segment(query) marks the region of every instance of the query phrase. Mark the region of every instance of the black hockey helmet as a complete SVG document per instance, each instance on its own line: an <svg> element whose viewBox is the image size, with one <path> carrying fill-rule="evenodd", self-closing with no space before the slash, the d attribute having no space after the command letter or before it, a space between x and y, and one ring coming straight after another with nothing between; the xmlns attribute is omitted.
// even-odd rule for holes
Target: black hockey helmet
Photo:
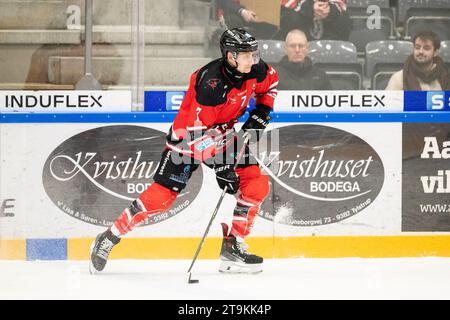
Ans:
<svg viewBox="0 0 450 320"><path fill-rule="evenodd" d="M235 55L235 59L238 52L253 52L258 50L258 41L246 30L242 28L232 28L234 29L226 30L222 35L220 41L220 47L223 57L226 58L226 53L231 52Z"/></svg>

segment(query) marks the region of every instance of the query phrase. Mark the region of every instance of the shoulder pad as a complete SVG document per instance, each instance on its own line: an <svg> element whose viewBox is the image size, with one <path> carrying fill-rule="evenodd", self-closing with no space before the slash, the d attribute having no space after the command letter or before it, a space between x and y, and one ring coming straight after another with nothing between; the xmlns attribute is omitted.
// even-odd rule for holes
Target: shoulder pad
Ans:
<svg viewBox="0 0 450 320"><path fill-rule="evenodd" d="M269 66L261 59L257 65L252 66L252 69L249 75L250 78L256 78L258 83L259 83L265 80Z"/></svg>
<svg viewBox="0 0 450 320"><path fill-rule="evenodd" d="M202 68L198 71L196 81L195 87L196 93L196 98L197 102L203 105L208 106L215 106L223 104L227 101L227 93L232 89L230 85L226 82L223 75L221 71L221 65L222 67L221 59L213 61Z"/></svg>

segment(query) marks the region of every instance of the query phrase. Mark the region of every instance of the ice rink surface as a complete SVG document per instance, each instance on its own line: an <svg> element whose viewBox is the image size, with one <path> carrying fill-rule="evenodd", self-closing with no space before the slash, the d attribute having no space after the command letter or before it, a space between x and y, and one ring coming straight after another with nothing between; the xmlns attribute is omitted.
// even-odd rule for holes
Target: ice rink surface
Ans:
<svg viewBox="0 0 450 320"><path fill-rule="evenodd" d="M428 258L364 259L354 258L336 259L266 259L263 273L255 275L238 275L222 274L218 272L219 260L198 260L193 271L193 278L201 281L197 284L187 284L187 270L191 261L185 260L111 260L102 274L89 275L87 261L0 261L0 299L130 299L171 300L198 299L207 300L224 299L252 300L269 299L277 300L306 299L450 299L450 258Z"/></svg>

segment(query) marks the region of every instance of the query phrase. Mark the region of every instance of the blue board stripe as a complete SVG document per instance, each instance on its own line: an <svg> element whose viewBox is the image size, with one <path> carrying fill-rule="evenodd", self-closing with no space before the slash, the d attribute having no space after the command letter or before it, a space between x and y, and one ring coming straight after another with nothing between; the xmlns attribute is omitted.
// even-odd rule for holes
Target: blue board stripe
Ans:
<svg viewBox="0 0 450 320"><path fill-rule="evenodd" d="M28 261L39 260L67 260L67 239L26 239L26 258Z"/></svg>
<svg viewBox="0 0 450 320"><path fill-rule="evenodd" d="M177 114L173 112L136 112L132 113L89 113L91 114L69 113L50 114L42 113L0 113L0 123L140 123L151 123L155 122L160 123L172 122ZM404 112L402 113L300 113L272 113L273 122L406 122L450 122L450 112ZM247 117L247 115L240 118L241 121L245 121Z"/></svg>
<svg viewBox="0 0 450 320"><path fill-rule="evenodd" d="M327 113L277 113L273 115L273 121L278 122L358 122L400 122L404 123L419 122L450 122L450 113L428 112L410 112L406 113Z"/></svg>
<svg viewBox="0 0 450 320"><path fill-rule="evenodd" d="M39 113L0 113L0 123L121 123L144 122L172 122L177 114L173 112L156 112L152 113L140 112L136 112L132 113L59 113L55 114Z"/></svg>

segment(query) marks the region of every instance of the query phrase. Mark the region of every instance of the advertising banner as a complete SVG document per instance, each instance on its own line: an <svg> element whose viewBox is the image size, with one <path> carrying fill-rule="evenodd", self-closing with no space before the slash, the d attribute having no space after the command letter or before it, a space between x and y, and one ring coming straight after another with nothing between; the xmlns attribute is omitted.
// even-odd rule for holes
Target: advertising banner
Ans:
<svg viewBox="0 0 450 320"><path fill-rule="evenodd" d="M102 91L86 91L0 91L0 113L10 112L39 113L54 113L103 112L131 112L131 91L124 90Z"/></svg>
<svg viewBox="0 0 450 320"><path fill-rule="evenodd" d="M21 124L19 125L1 125L1 173L0 196L7 207L3 211L15 216L1 220L3 237L16 238L34 237L41 238L52 237L63 238L92 236L111 224L126 207L153 182L152 178L157 168L165 143L165 137L169 124L139 124L127 125L105 124ZM198 194L203 183L203 168L199 168L191 179L189 185L180 195L172 208L147 220L145 225L162 224L167 220L171 220L191 206ZM177 227L170 223L162 228L157 228L156 232L150 232L150 236L172 235L177 234ZM194 231L198 234L204 225L188 223L185 230L188 235ZM195 207L187 220L198 219L198 214L208 210ZM210 195L220 194L220 188L210 191ZM139 230L133 234L139 237Z"/></svg>
<svg viewBox="0 0 450 320"><path fill-rule="evenodd" d="M328 113L333 112L360 112L364 113L387 112L403 112L404 106L404 95L403 91L316 91L283 91L278 91L278 95L275 101L274 108L274 112L324 112ZM178 111L186 93L186 91L146 91L145 95L144 110L150 112ZM248 106L251 108L255 105L255 101L252 97Z"/></svg>
<svg viewBox="0 0 450 320"><path fill-rule="evenodd" d="M260 154L264 171L270 176L272 188L271 201L263 203L261 217L274 222L274 230L277 235L295 234L312 235L340 234L344 235L387 234L398 234L400 230L400 198L398 194L401 187L401 173L400 148L401 124L291 124L279 127L276 132L279 136L279 151ZM390 143L386 144L386 139L390 139Z"/></svg>
<svg viewBox="0 0 450 320"><path fill-rule="evenodd" d="M327 113L334 112L403 112L403 91L316 91L279 91L274 108L275 112L323 112Z"/></svg>
<svg viewBox="0 0 450 320"><path fill-rule="evenodd" d="M164 132L140 126L116 125L111 125L88 130L71 137L60 144L49 154L43 168L42 179L45 192L54 205L65 213L77 219L99 226L110 226L117 217L118 213L126 207L144 191L151 183L161 157L161 153L165 146L166 141ZM200 168L194 177L190 180L190 184L177 199L173 207L165 213L154 216L146 221L146 225L162 221L179 213L188 207L197 196L202 183L202 169Z"/></svg>
<svg viewBox="0 0 450 320"><path fill-rule="evenodd" d="M125 207L151 184L165 144L165 136L170 124L66 124L1 124L1 186L2 212L10 217L2 218L2 235L11 238L56 238L91 237L111 224ZM371 235L396 234L400 233L401 151L401 124L370 123L366 124L281 124L269 127L269 149L255 150L262 169L271 178L271 193L262 206L261 217L257 219L252 235L270 237L320 234L325 235ZM199 236L204 230L221 192L211 169L203 165L194 174L172 208L159 215L152 216L145 225L133 231L133 237L180 237ZM228 194L221 207L215 224L211 231L211 236L221 236L220 221L230 223L236 200Z"/></svg>
<svg viewBox="0 0 450 320"><path fill-rule="evenodd" d="M450 112L450 91L404 91L405 98L404 111L421 112L443 112Z"/></svg>
<svg viewBox="0 0 450 320"><path fill-rule="evenodd" d="M403 152L402 205L402 231L450 231L450 123L405 123L403 127Z"/></svg>

